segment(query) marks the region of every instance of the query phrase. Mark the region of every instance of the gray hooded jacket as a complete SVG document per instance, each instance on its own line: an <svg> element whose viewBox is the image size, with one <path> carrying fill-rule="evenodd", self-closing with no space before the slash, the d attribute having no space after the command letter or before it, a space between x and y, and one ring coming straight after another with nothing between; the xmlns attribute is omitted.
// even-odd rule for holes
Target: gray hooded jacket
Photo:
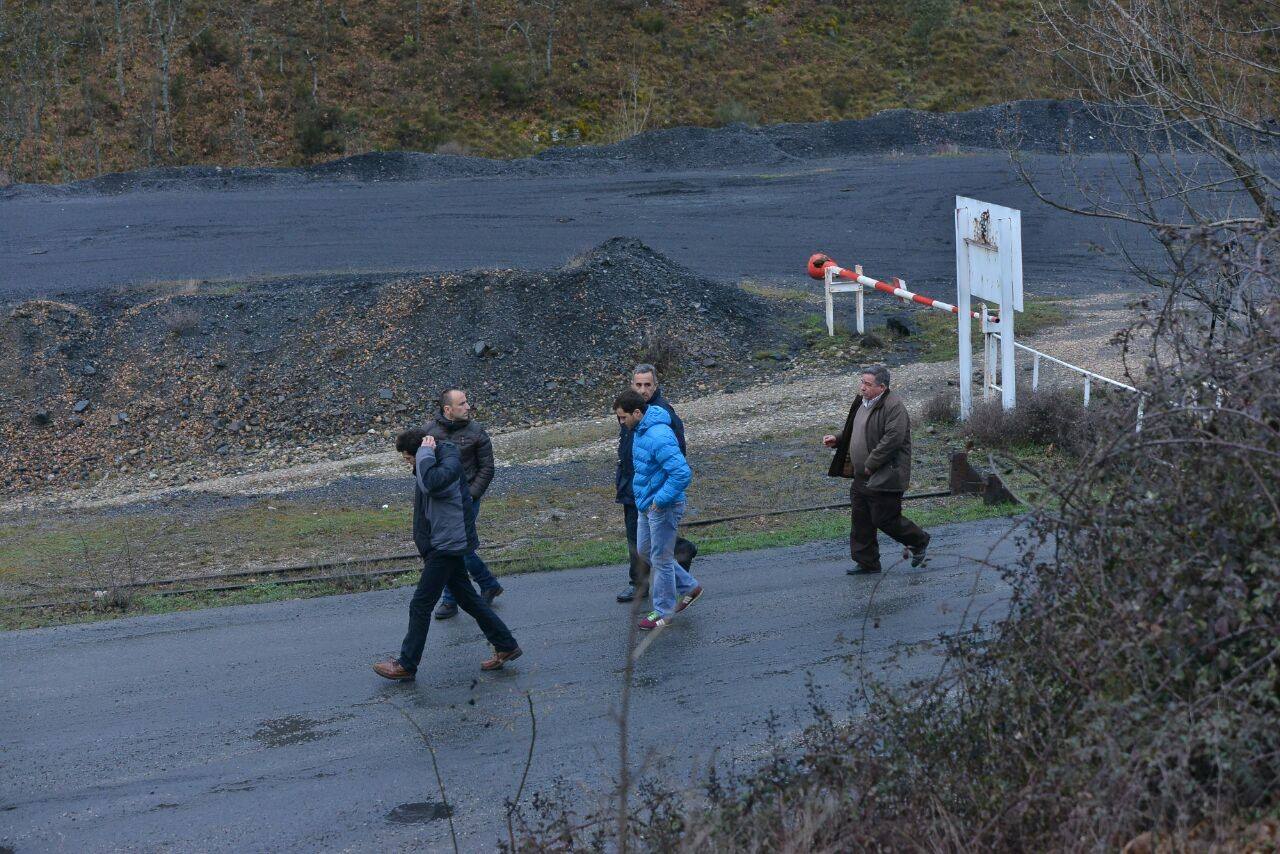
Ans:
<svg viewBox="0 0 1280 854"><path fill-rule="evenodd" d="M434 449L424 446L420 447L415 458L415 486L413 532L415 545L423 556L437 551L452 554L464 554L479 547L479 542L469 509L472 500L457 446L449 442L438 442Z"/></svg>

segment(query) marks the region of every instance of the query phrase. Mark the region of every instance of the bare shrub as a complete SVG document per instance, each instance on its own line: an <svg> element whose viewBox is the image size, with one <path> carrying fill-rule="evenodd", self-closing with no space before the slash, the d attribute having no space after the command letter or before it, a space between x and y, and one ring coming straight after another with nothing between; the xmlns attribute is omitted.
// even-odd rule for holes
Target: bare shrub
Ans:
<svg viewBox="0 0 1280 854"><path fill-rule="evenodd" d="M193 332L198 331L201 319L200 311L187 307L171 306L161 315L161 322L169 334L179 337Z"/></svg>
<svg viewBox="0 0 1280 854"><path fill-rule="evenodd" d="M1020 390L1017 407L1006 413L999 400L979 402L974 405L970 418L964 425L964 435L985 448L1001 449L1024 445L1056 446L1074 454L1084 453L1096 441L1103 422L1108 420L1103 410L1117 406L1124 414L1115 415L1122 422L1126 416L1130 421L1127 429L1133 430L1133 414L1128 404L1137 402L1118 398L1096 399L1090 409L1084 408L1082 394L1074 389L1054 388L1035 391Z"/></svg>
<svg viewBox="0 0 1280 854"><path fill-rule="evenodd" d="M958 419L958 403L954 394L946 390L933 394L925 403L922 412L922 416L925 423L934 424L954 424Z"/></svg>
<svg viewBox="0 0 1280 854"><path fill-rule="evenodd" d="M753 126L758 123L758 114L748 106L734 99L731 99L721 103L715 108L713 118L715 124L721 126L739 123Z"/></svg>
<svg viewBox="0 0 1280 854"><path fill-rule="evenodd" d="M611 143L628 139L650 129L654 123L655 92L652 87L642 86L637 72L632 71L628 86L619 92L618 105L609 129L605 135L605 141Z"/></svg>
<svg viewBox="0 0 1280 854"><path fill-rule="evenodd" d="M433 153L440 155L463 156L469 156L471 152L464 144L456 140L448 140L436 146Z"/></svg>
<svg viewBox="0 0 1280 854"><path fill-rule="evenodd" d="M638 363L653 364L661 376L665 377L679 373L685 353L682 344L671 336L655 329L649 329L644 333L634 361Z"/></svg>

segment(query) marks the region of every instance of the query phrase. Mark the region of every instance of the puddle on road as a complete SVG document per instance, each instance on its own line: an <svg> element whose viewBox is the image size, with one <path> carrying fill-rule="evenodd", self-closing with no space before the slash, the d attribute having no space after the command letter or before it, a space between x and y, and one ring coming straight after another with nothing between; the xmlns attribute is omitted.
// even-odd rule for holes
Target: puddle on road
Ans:
<svg viewBox="0 0 1280 854"><path fill-rule="evenodd" d="M333 731L318 730L322 722L302 716L294 715L263 721L251 737L265 747L274 748L304 743L320 739L334 734Z"/></svg>
<svg viewBox="0 0 1280 854"><path fill-rule="evenodd" d="M389 812L386 817L388 821L401 824L412 824L425 823L447 819L452 816L452 808L440 802L430 801L401 804Z"/></svg>

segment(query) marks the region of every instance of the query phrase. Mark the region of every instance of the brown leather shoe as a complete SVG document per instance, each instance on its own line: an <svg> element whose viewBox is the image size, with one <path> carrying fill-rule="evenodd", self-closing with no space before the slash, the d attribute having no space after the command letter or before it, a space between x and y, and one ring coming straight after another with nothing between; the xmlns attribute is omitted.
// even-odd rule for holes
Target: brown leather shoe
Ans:
<svg viewBox="0 0 1280 854"><path fill-rule="evenodd" d="M416 677L416 671L411 671L404 668L397 659L389 659L389 660L377 663L372 666L375 672L379 675L387 679L395 681L413 681Z"/></svg>
<svg viewBox="0 0 1280 854"><path fill-rule="evenodd" d="M494 655L490 658L481 663L481 669L485 671L490 671L502 669L505 664L518 658L522 655L522 651L518 646L514 649L506 652L495 649Z"/></svg>

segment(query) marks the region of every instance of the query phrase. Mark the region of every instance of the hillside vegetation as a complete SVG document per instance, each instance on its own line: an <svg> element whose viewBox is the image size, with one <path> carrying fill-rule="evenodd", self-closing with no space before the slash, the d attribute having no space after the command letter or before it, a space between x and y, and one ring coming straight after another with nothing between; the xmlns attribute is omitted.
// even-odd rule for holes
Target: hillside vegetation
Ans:
<svg viewBox="0 0 1280 854"><path fill-rule="evenodd" d="M846 4L691 0L363 0L89 0L24 0L0 5L0 166L9 181L61 182L109 172L161 165L299 165L372 150L406 149L501 156L526 155L551 145L610 142L656 127L859 118L893 106L952 111L1027 96L1055 95L1042 56L1031 49L1031 0L966 3L949 0Z"/></svg>

